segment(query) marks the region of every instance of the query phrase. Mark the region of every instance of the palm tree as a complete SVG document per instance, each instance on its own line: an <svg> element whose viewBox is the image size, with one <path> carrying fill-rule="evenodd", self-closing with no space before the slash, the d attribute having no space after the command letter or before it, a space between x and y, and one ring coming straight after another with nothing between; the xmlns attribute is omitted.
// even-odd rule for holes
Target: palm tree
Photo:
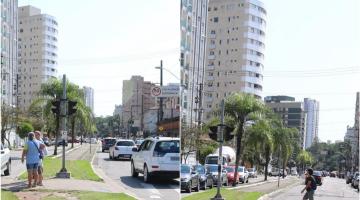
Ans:
<svg viewBox="0 0 360 200"><path fill-rule="evenodd" d="M312 162L313 164L313 159L310 153L304 150L301 150L297 157L297 161L300 165L302 169L303 172L305 170L305 166L310 165Z"/></svg>
<svg viewBox="0 0 360 200"><path fill-rule="evenodd" d="M250 113L262 110L264 105L252 95L243 93L234 93L228 97L225 101L225 115L226 115L234 119L236 123L236 150L236 156L235 167L234 178L235 180L238 178L237 175L238 166L241 158L242 138L244 133L244 126L247 118ZM236 186L236 181L232 184Z"/></svg>

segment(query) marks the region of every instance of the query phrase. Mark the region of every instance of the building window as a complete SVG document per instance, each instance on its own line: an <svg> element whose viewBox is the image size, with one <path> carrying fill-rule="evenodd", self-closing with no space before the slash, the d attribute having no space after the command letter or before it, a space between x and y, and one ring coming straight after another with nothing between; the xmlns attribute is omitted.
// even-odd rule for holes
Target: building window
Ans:
<svg viewBox="0 0 360 200"><path fill-rule="evenodd" d="M219 18L218 17L214 17L214 21L216 24L219 20Z"/></svg>

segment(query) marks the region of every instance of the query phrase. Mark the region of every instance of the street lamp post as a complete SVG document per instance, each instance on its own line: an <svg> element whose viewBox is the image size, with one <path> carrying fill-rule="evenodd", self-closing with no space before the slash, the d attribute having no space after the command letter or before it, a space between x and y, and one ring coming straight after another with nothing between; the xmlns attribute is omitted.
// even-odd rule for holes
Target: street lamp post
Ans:
<svg viewBox="0 0 360 200"><path fill-rule="evenodd" d="M160 98L159 113L158 122L161 121L162 121L163 117L163 99L162 97L158 97ZM160 69L160 86L163 86L163 63L161 59L160 63L160 67L155 67L156 69Z"/></svg>

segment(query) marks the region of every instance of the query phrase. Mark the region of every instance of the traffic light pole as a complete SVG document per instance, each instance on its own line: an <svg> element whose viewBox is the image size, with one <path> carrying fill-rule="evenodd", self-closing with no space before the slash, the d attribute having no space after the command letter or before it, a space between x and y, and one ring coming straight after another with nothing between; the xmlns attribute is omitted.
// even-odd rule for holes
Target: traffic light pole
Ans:
<svg viewBox="0 0 360 200"><path fill-rule="evenodd" d="M65 130L66 132L66 119L67 111L66 106L67 106L66 87L66 76L64 73L63 78L63 94L60 103L60 111L61 127L61 131L63 134ZM63 145L62 158L62 169L56 175L57 178L70 178L70 174L65 167L65 138L63 138L62 145Z"/></svg>
<svg viewBox="0 0 360 200"><path fill-rule="evenodd" d="M221 182L221 177L222 169L221 169L223 161L222 154L223 137L224 125L224 98L221 102L221 122L219 127L218 125L218 138L217 136L219 143L219 148L218 167L218 171L217 190L217 195L216 193L215 197L211 198L211 200L224 200L224 197L223 199L220 192Z"/></svg>

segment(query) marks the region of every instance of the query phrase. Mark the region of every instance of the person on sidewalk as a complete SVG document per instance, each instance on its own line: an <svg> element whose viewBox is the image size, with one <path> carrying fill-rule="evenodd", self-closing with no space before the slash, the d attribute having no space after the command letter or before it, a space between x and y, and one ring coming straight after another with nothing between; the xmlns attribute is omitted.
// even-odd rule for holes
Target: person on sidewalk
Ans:
<svg viewBox="0 0 360 200"><path fill-rule="evenodd" d="M305 182L306 186L305 187L301 192L302 194L306 189L306 192L304 196L303 195L303 200L314 200L314 195L317 185L315 180L313 176L312 177L313 172L314 171L310 168L305 171Z"/></svg>
<svg viewBox="0 0 360 200"><path fill-rule="evenodd" d="M35 131L35 136L36 140L40 143L41 147L42 145L45 147L41 148L40 149L40 153L42 156L42 158L40 158L38 168L38 178L37 185L42 186L43 186L42 179L43 181L43 157L47 155L47 151L46 146L44 142L41 137L42 135L40 131Z"/></svg>
<svg viewBox="0 0 360 200"><path fill-rule="evenodd" d="M36 185L37 180L38 176L38 166L40 158L39 151L40 153L39 148L41 148L41 144L36 140L33 132L29 132L28 135L28 140L25 145L22 153L21 162L24 163L24 157L26 157L26 164L28 175L28 187L35 187ZM35 184L31 185L32 181L33 177L34 179Z"/></svg>

